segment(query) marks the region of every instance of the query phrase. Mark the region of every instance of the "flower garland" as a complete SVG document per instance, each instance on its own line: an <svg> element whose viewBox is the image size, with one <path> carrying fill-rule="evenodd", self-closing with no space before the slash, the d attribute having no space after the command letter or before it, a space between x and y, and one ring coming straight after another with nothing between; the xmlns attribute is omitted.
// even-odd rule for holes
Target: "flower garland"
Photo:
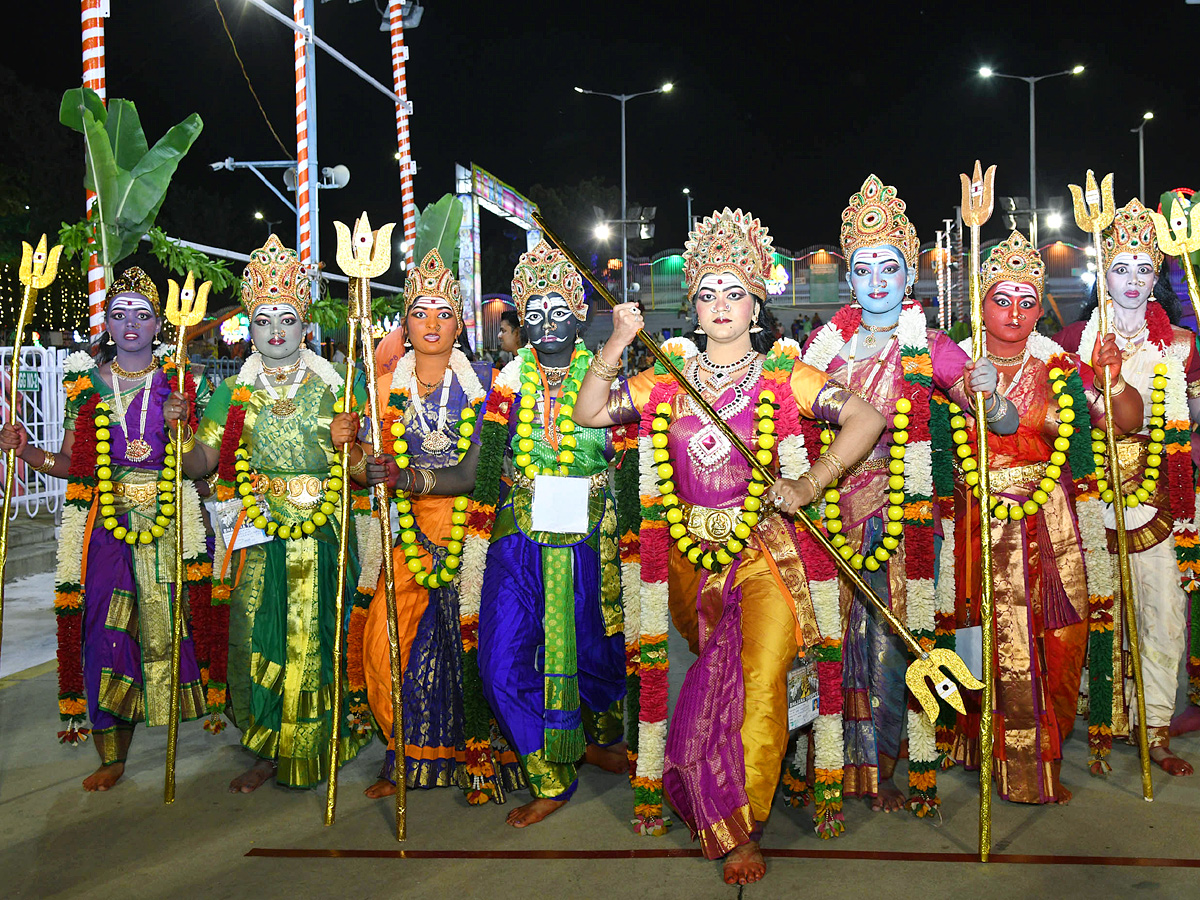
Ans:
<svg viewBox="0 0 1200 900"><path fill-rule="evenodd" d="M109 435L110 416L96 384L97 366L87 353L75 352L64 362L64 389L69 402L78 404L56 568L55 609L58 641L59 715L66 727L57 734L60 742L76 745L87 739L89 729L81 727L86 720L87 707L82 665L82 623L85 589L85 557L97 514L104 517L102 524L115 538L129 544L148 544L161 537L175 512L172 493L160 510L151 531L121 527L115 518ZM198 659L211 640L205 614L209 600L207 584L212 572L202 533L198 497L190 481L184 481L184 506L177 526L183 529L184 559L191 611L191 630ZM196 428L196 381L189 371L184 382L185 393L191 402L190 428ZM160 475L160 489L166 482L173 493L174 466L168 466ZM174 371L174 361L167 358L163 371ZM167 440L167 460L173 459L173 445Z"/></svg>
<svg viewBox="0 0 1200 900"><path fill-rule="evenodd" d="M640 681L638 677L638 665L640 658L640 571L641 553L639 530L640 522L638 433L639 421L614 429L613 445L616 468L614 479L626 660L626 739L630 784L637 776L638 750L638 726L640 715Z"/></svg>
<svg viewBox="0 0 1200 900"><path fill-rule="evenodd" d="M563 401L557 414L554 433L559 435L557 442L548 434L546 439L557 446L556 467L534 463L532 455L535 447L532 437L532 425L535 415L536 397L540 391L549 389L540 362L531 349L522 348L519 354L521 362L521 378L517 433L517 447L513 462L530 480L539 474L568 475L574 459L574 448L578 445L574 436L573 406L591 358L580 340L576 345L567 374L561 388Z"/></svg>
<svg viewBox="0 0 1200 900"><path fill-rule="evenodd" d="M930 429L933 388L933 368L924 313L916 301L905 303L898 318L897 337L900 345L902 373L901 400L907 401L908 411L901 411L900 401L891 424L894 431L906 432L904 440L898 443L895 435L890 453L898 447L904 452L892 454L889 479L899 478L888 483L892 494L903 493L902 504L891 503L902 498L890 496L885 538L904 539L906 550L906 625L924 648L933 648L938 641L934 594L935 569L933 515L933 449ZM906 806L920 817L931 815L939 804L936 792L936 774L939 762L934 726L910 701L908 713L910 797ZM856 304L844 307L814 337L804 355L804 361L826 372L841 348L854 337L862 323L862 310ZM891 555L892 549L886 544L862 556L862 566L870 569L873 558L876 568ZM837 552L853 562L857 552L843 542Z"/></svg>

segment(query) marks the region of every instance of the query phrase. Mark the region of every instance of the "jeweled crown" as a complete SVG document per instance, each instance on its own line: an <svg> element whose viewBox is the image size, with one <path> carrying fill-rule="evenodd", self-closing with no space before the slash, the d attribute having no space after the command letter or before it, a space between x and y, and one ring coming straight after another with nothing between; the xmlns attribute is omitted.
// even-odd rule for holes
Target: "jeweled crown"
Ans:
<svg viewBox="0 0 1200 900"><path fill-rule="evenodd" d="M903 254L910 272L916 268L919 254L919 241L915 227L906 215L906 204L898 196L895 186L886 185L873 173L864 182L860 190L849 198L849 205L843 210L840 231L840 244L848 267L855 251L865 248L889 245L897 248Z"/></svg>
<svg viewBox="0 0 1200 900"><path fill-rule="evenodd" d="M1045 281L1045 264L1038 250L1018 231L1013 231L1008 239L994 246L991 250L981 269L981 294L984 295L1002 280L1029 284L1036 289L1040 298L1043 294Z"/></svg>
<svg viewBox="0 0 1200 900"><path fill-rule="evenodd" d="M406 313L418 297L427 297L443 299L450 304L460 325L462 324L462 315L463 307L460 288L457 278L444 264L439 252L436 248L430 250L418 266L409 272L405 284L405 309Z"/></svg>
<svg viewBox="0 0 1200 900"><path fill-rule="evenodd" d="M562 252L548 243L543 239L532 249L521 255L514 272L512 283L512 296L520 316L524 320L526 304L529 297L557 292L566 300L575 317L581 321L586 320L587 312L582 277Z"/></svg>
<svg viewBox="0 0 1200 900"><path fill-rule="evenodd" d="M143 296L149 301L156 317L161 317L161 303L157 289L152 280L140 267L134 266L125 270L112 284L108 289L105 296L105 308L107 308L112 299L122 293L135 293Z"/></svg>
<svg viewBox="0 0 1200 900"><path fill-rule="evenodd" d="M258 305L286 303L295 305L301 319L307 321L307 313L310 302L311 286L306 266L299 261L295 252L283 246L276 235L271 234L266 244L253 252L244 270L241 291L241 300L248 316L252 318Z"/></svg>
<svg viewBox="0 0 1200 900"><path fill-rule="evenodd" d="M767 295L766 284L773 262L773 240L759 220L748 213L727 208L704 218L690 234L685 246L683 272L689 298L694 298L704 274L728 272L736 274L753 294L764 300Z"/></svg>
<svg viewBox="0 0 1200 900"><path fill-rule="evenodd" d="M1124 207L1116 212L1112 224L1105 231L1102 238L1105 270L1111 265L1115 256L1123 252L1150 254L1156 271L1160 268L1163 260L1163 254L1157 240L1154 223L1149 210L1144 207L1138 199L1134 198Z"/></svg>

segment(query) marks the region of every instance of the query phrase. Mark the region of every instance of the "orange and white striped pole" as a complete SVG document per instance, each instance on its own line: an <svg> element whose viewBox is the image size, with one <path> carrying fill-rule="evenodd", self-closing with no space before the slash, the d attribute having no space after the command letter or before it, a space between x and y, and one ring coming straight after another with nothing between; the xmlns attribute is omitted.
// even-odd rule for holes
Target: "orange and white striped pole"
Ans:
<svg viewBox="0 0 1200 900"><path fill-rule="evenodd" d="M104 26L103 0L81 0L82 32L82 65L83 87L93 89L106 103L105 70ZM97 340L104 327L105 272L97 253L91 252L88 265L89 324L89 340ZM86 191L86 209L89 215L96 200L95 192Z"/></svg>
<svg viewBox="0 0 1200 900"><path fill-rule="evenodd" d="M310 71L316 61L309 54L310 45L302 31L296 31L294 38L296 116L296 184L298 221L296 243L297 256L302 264L309 265L319 262L317 236L314 230L317 214L317 191L314 183L311 160L316 158L315 127L310 130L310 110L315 111L310 94ZM311 34L312 0L293 0L293 21Z"/></svg>
<svg viewBox="0 0 1200 900"><path fill-rule="evenodd" d="M415 237L416 215L413 190L413 174L415 167L412 162L408 120L411 108L407 98L405 66L408 54L404 42L402 8L402 0L389 0L389 15L394 91L401 100L396 106L396 115L400 177L401 181L403 237L405 249L405 268L411 268L413 264L413 248Z"/></svg>

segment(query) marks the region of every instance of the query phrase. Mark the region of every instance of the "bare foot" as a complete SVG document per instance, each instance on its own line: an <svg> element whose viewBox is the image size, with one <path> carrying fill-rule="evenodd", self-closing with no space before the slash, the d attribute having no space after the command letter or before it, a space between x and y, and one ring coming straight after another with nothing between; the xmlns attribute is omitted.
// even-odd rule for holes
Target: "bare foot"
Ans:
<svg viewBox="0 0 1200 900"><path fill-rule="evenodd" d="M626 750L626 743L622 743L608 747L604 747L588 743L583 762L594 765L608 772L616 774L626 774L629 769L629 762Z"/></svg>
<svg viewBox="0 0 1200 900"><path fill-rule="evenodd" d="M1193 774L1193 767L1186 761L1172 753L1169 747L1161 745L1150 748L1150 758L1166 772L1173 776L1189 776Z"/></svg>
<svg viewBox="0 0 1200 900"><path fill-rule="evenodd" d="M902 809L906 800L905 796L895 785L892 779L885 780L881 779L879 783L878 795L870 799L870 807L872 811L890 813Z"/></svg>
<svg viewBox="0 0 1200 900"><path fill-rule="evenodd" d="M750 841L734 848L725 858L723 870L723 876L725 883L743 885L756 882L762 879L765 874L765 861L758 842Z"/></svg>
<svg viewBox="0 0 1200 900"><path fill-rule="evenodd" d="M88 792L101 792L106 791L113 787L122 776L126 765L122 761L107 765L102 765L82 782L84 790Z"/></svg>
<svg viewBox="0 0 1200 900"><path fill-rule="evenodd" d="M1190 704L1170 721L1169 736L1175 736L1195 731L1200 729L1200 707Z"/></svg>
<svg viewBox="0 0 1200 900"><path fill-rule="evenodd" d="M506 823L516 828L522 828L541 821L564 805L567 801L544 798L534 800L510 812L506 819Z"/></svg>
<svg viewBox="0 0 1200 900"><path fill-rule="evenodd" d="M381 778L364 791L365 796L372 799L378 799L395 795L396 789L396 785L389 780Z"/></svg>
<svg viewBox="0 0 1200 900"><path fill-rule="evenodd" d="M1073 797L1073 793L1060 784L1056 786L1056 799L1054 802L1058 805L1068 805Z"/></svg>
<svg viewBox="0 0 1200 900"><path fill-rule="evenodd" d="M254 766L231 781L229 787L229 793L251 793L274 775L276 770L276 763L272 760L259 760Z"/></svg>

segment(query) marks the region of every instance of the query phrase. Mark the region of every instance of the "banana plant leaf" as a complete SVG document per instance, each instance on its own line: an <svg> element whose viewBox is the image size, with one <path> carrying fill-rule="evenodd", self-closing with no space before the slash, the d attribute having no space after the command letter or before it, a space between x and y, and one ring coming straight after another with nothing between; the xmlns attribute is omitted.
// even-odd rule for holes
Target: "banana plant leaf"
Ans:
<svg viewBox="0 0 1200 900"><path fill-rule="evenodd" d="M101 262L108 269L135 251L141 239L152 227L165 199L167 189L180 161L198 137L204 125L198 114L193 114L172 128L150 148L135 106L131 101L115 98L105 107L93 90L81 88L65 91L60 109L60 122L84 135L85 143L85 187L98 195L93 217Z"/></svg>
<svg viewBox="0 0 1200 900"><path fill-rule="evenodd" d="M457 275L458 267L458 233L463 213L462 205L454 195L446 194L437 201L427 206L418 217L415 232L413 258L416 263L420 263L431 249L437 249L445 266Z"/></svg>

